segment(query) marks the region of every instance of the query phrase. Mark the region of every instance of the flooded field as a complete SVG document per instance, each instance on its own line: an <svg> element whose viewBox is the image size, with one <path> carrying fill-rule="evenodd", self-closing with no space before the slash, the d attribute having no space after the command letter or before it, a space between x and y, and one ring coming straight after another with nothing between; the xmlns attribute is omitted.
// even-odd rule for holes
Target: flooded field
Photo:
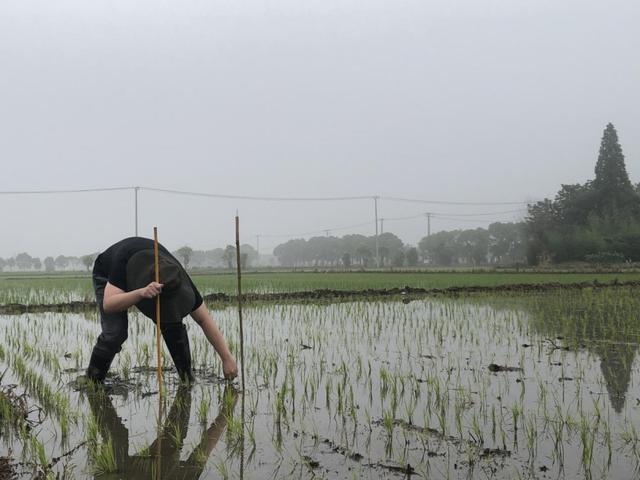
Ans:
<svg viewBox="0 0 640 480"><path fill-rule="evenodd" d="M48 313L0 316L0 456L12 459L0 463L0 475L11 470L21 478L152 478L175 479L220 478L497 478L636 478L640 461L640 378L636 354L640 340L640 300L635 289L622 287L521 295L475 295L462 298L412 299L324 304L278 304L254 306L245 310L246 390L220 382L221 370L215 353L194 323L187 320L197 381L191 388L179 387L173 370L165 372L166 395L160 400L155 372L153 323L140 315L130 314L129 338L112 366L107 392L75 391L74 379L85 369L99 326L97 313ZM214 312L233 350L238 349L236 309L230 308ZM165 351L165 366L173 365Z"/></svg>

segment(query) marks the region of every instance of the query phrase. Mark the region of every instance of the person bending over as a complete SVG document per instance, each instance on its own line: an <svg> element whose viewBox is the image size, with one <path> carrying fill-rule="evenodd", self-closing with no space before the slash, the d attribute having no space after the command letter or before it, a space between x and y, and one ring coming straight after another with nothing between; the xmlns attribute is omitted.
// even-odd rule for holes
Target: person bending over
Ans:
<svg viewBox="0 0 640 480"><path fill-rule="evenodd" d="M236 362L213 318L203 302L202 297L184 269L165 247L159 244L159 257L160 283L155 282L154 251L154 240L140 237L131 237L122 240L109 247L96 258L92 275L97 304L100 312L101 332L93 349L86 375L92 381L102 383L115 356L128 336L128 308L135 305L144 315L155 321L155 296L160 295L161 313L160 324L163 338L182 382L193 380L189 342L183 318L190 314L220 357L225 378L232 379L238 375Z"/></svg>

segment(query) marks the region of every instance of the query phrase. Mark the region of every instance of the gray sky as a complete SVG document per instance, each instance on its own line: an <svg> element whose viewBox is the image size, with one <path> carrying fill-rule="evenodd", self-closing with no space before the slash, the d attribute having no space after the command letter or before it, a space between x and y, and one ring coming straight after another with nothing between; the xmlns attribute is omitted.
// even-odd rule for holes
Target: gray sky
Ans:
<svg viewBox="0 0 640 480"><path fill-rule="evenodd" d="M640 5L637 1L355 0L52 1L4 0L0 5L0 190L58 189L138 185L225 194L280 196L384 195L453 201L486 202L524 201L554 195L561 183L577 183L592 177L602 131L609 120L617 127L632 182L640 182L640 61ZM333 233L373 233L373 202L287 204L180 197L144 191L140 196L140 233L149 237L157 224L162 242L172 249L187 243L196 249L218 246L233 242L233 215L240 210L244 242L255 243L255 235L307 232L371 221L371 225ZM131 191L53 196L1 196L0 257L26 251L39 256L95 252L133 232L133 195ZM411 216L423 212L468 213L512 210L518 206L436 206L382 201L381 217ZM426 233L425 219L384 223L408 243L415 243ZM519 219L510 212L465 222L433 219L432 230L486 226L488 221ZM286 238L263 238L262 252Z"/></svg>

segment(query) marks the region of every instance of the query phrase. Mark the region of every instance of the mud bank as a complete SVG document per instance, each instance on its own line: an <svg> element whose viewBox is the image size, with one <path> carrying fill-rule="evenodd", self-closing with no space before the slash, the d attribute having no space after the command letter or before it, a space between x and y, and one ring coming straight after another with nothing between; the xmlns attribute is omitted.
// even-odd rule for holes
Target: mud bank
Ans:
<svg viewBox="0 0 640 480"><path fill-rule="evenodd" d="M479 293L531 293L561 290L578 290L595 288L640 287L640 281L625 281L599 282L595 280L590 282L568 283L551 282L534 284L526 283L489 286L467 286L427 289L407 286L399 288L354 290L344 290L322 289L307 291L267 293L251 293L243 294L243 301L248 303L269 302L295 302L387 298L415 299L430 296L456 296ZM17 315L27 313L41 313L45 312L64 313L71 313L88 311L96 309L95 302L77 302L46 304L21 304L15 303L0 305L0 315ZM224 305L236 303L236 296L223 293L204 294L204 300L211 304Z"/></svg>

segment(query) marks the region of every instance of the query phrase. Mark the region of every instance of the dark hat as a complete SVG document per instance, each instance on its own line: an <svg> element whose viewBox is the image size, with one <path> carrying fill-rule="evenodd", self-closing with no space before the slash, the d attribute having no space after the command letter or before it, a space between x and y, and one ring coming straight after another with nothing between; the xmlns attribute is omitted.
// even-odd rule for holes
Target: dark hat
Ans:
<svg viewBox="0 0 640 480"><path fill-rule="evenodd" d="M180 264L172 257L160 250L159 257L160 281L163 285L160 301L161 323L181 322L183 318L192 311L195 303L195 295L188 276ZM155 279L154 252L151 248L134 253L129 260L126 267L127 277L127 291L145 287ZM156 321L156 299L142 299L136 306L144 315Z"/></svg>

